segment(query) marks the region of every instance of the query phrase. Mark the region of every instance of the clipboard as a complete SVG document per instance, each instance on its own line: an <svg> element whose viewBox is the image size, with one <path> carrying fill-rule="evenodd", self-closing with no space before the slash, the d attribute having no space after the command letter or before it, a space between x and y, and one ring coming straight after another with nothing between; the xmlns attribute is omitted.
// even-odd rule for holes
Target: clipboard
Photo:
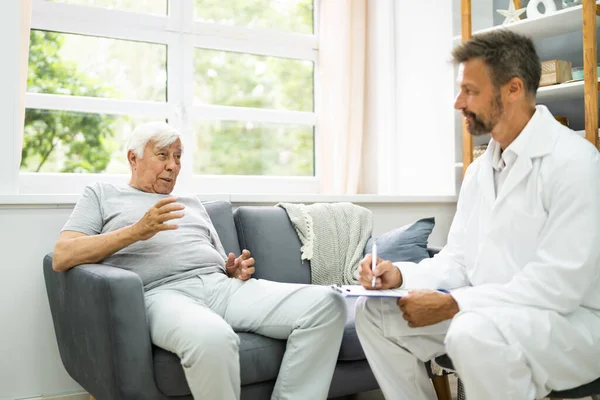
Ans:
<svg viewBox="0 0 600 400"><path fill-rule="evenodd" d="M408 295L409 290L405 289L397 289L375 290L369 290L364 288L360 285L331 285L332 289L340 293L345 297L359 297L363 296L370 297L398 298Z"/></svg>

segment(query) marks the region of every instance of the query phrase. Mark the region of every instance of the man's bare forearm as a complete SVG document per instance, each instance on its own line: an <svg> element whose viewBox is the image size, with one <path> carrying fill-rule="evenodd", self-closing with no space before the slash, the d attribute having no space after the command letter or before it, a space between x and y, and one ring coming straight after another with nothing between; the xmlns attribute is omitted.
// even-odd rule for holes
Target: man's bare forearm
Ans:
<svg viewBox="0 0 600 400"><path fill-rule="evenodd" d="M102 234L60 239L56 244L53 259L53 270L62 272L81 264L92 263L96 263L139 240L139 236L132 225L110 232Z"/></svg>

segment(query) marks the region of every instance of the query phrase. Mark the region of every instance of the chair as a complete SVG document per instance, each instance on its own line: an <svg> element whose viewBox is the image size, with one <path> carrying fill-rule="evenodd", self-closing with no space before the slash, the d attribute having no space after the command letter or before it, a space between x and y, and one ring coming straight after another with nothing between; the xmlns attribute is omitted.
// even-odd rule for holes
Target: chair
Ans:
<svg viewBox="0 0 600 400"><path fill-rule="evenodd" d="M569 399L578 399L584 397L591 396L593 400L600 400L600 377L594 381L578 387L576 388L560 391L554 391L548 394L546 397L552 400ZM452 360L447 355L443 355L435 358L435 363L446 370L455 372ZM462 389L462 383L458 376L458 400L467 400L464 394L464 389Z"/></svg>

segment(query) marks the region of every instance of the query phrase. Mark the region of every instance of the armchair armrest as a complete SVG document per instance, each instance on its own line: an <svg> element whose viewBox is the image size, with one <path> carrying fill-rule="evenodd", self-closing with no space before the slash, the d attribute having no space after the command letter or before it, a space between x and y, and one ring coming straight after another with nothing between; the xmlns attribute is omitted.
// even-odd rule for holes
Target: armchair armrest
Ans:
<svg viewBox="0 0 600 400"><path fill-rule="evenodd" d="M150 335L147 323L142 281L135 273L121 269L102 265L82 265L62 273L52 271L52 254L44 258L44 277L59 350L63 364L70 376L99 400L120 399L166 399L155 386Z"/></svg>

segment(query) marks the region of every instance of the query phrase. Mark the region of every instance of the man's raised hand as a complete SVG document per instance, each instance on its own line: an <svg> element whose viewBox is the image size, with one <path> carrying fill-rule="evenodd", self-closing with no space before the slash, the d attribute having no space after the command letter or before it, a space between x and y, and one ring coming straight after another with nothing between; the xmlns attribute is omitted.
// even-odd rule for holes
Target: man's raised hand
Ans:
<svg viewBox="0 0 600 400"><path fill-rule="evenodd" d="M184 211L185 206L181 204L175 203L178 199L177 197L169 197L160 200L146 212L142 218L132 226L135 235L138 240L145 240L149 239L161 231L178 229L178 225L174 224L167 224L164 222L171 220L181 218L184 216Z"/></svg>

